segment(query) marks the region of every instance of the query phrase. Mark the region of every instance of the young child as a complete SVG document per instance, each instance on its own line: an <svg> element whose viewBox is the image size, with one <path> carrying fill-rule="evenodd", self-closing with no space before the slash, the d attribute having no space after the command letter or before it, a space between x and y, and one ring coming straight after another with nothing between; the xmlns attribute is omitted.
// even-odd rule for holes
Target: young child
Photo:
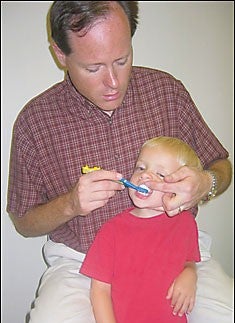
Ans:
<svg viewBox="0 0 235 323"><path fill-rule="evenodd" d="M129 194L134 206L117 215L102 226L86 256L80 272L92 278L91 283L91 300L95 317L97 323L156 323L187 322L186 314L191 312L195 301L197 276L195 262L200 262L200 254L198 244L198 232L196 222L192 214L188 211L179 210L179 214L170 218L164 211L162 204L162 192L148 190L148 193L141 193L129 188ZM202 169L200 161L196 154L190 146L177 138L169 137L156 137L145 142L140 151L131 180L134 184L148 189L148 181L162 181L165 175L172 173L181 167L185 166Z"/></svg>

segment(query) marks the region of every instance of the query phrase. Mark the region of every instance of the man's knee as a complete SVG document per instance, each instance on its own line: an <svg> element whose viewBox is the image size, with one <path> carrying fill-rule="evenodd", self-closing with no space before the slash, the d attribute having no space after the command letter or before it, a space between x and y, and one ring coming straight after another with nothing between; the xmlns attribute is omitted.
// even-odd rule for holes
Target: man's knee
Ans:
<svg viewBox="0 0 235 323"><path fill-rule="evenodd" d="M47 270L43 276L38 291L33 307L30 313L30 323L71 323L95 323L89 297L89 291L90 283L89 279L81 275L76 267L76 264L67 263L52 267Z"/></svg>
<svg viewBox="0 0 235 323"><path fill-rule="evenodd" d="M218 262L211 258L210 260L201 262L197 266L198 277L197 290L196 301L195 306L192 312L188 317L188 322L191 323L233 323L233 314L234 310L233 305L233 291L234 283L233 279L226 274Z"/></svg>

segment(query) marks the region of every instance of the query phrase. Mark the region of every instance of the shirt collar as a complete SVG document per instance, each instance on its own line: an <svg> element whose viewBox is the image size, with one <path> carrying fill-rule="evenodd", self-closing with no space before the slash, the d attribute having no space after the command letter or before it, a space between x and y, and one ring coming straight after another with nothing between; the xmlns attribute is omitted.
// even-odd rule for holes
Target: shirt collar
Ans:
<svg viewBox="0 0 235 323"><path fill-rule="evenodd" d="M70 113L75 114L73 113L77 114L79 113L81 117L85 118L84 119L92 117L92 115L98 113L98 114L103 113L107 118L111 118L108 115L101 111L101 109L91 102L77 91L72 82L68 73L67 74L65 79L67 91L69 96L73 98L75 104L68 106ZM131 79L130 82L128 86L127 92L122 103L120 107L117 108L114 112L111 117L116 114L117 110L123 110L123 109L126 104L129 105L132 99L132 94L131 87L132 89Z"/></svg>

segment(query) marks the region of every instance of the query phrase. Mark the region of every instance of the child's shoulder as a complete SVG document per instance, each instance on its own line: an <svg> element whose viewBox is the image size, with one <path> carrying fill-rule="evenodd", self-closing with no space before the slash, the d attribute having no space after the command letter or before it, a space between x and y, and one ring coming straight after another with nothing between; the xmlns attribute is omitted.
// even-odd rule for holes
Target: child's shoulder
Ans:
<svg viewBox="0 0 235 323"><path fill-rule="evenodd" d="M185 225L183 226L189 226L189 225L193 226L197 225L195 218L195 217L191 211L189 210L185 210L180 213L180 214L175 216L178 220L179 221Z"/></svg>

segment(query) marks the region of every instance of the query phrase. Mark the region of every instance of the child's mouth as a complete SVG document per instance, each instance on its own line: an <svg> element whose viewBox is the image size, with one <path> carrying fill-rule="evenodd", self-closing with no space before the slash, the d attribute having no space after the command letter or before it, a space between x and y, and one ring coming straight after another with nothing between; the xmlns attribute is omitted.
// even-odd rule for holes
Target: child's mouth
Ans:
<svg viewBox="0 0 235 323"><path fill-rule="evenodd" d="M151 190L151 189L144 184L142 184L138 186L141 187L147 190L148 192L145 193L144 191L144 193L140 192L138 193L144 196L146 196L150 195L152 191Z"/></svg>

